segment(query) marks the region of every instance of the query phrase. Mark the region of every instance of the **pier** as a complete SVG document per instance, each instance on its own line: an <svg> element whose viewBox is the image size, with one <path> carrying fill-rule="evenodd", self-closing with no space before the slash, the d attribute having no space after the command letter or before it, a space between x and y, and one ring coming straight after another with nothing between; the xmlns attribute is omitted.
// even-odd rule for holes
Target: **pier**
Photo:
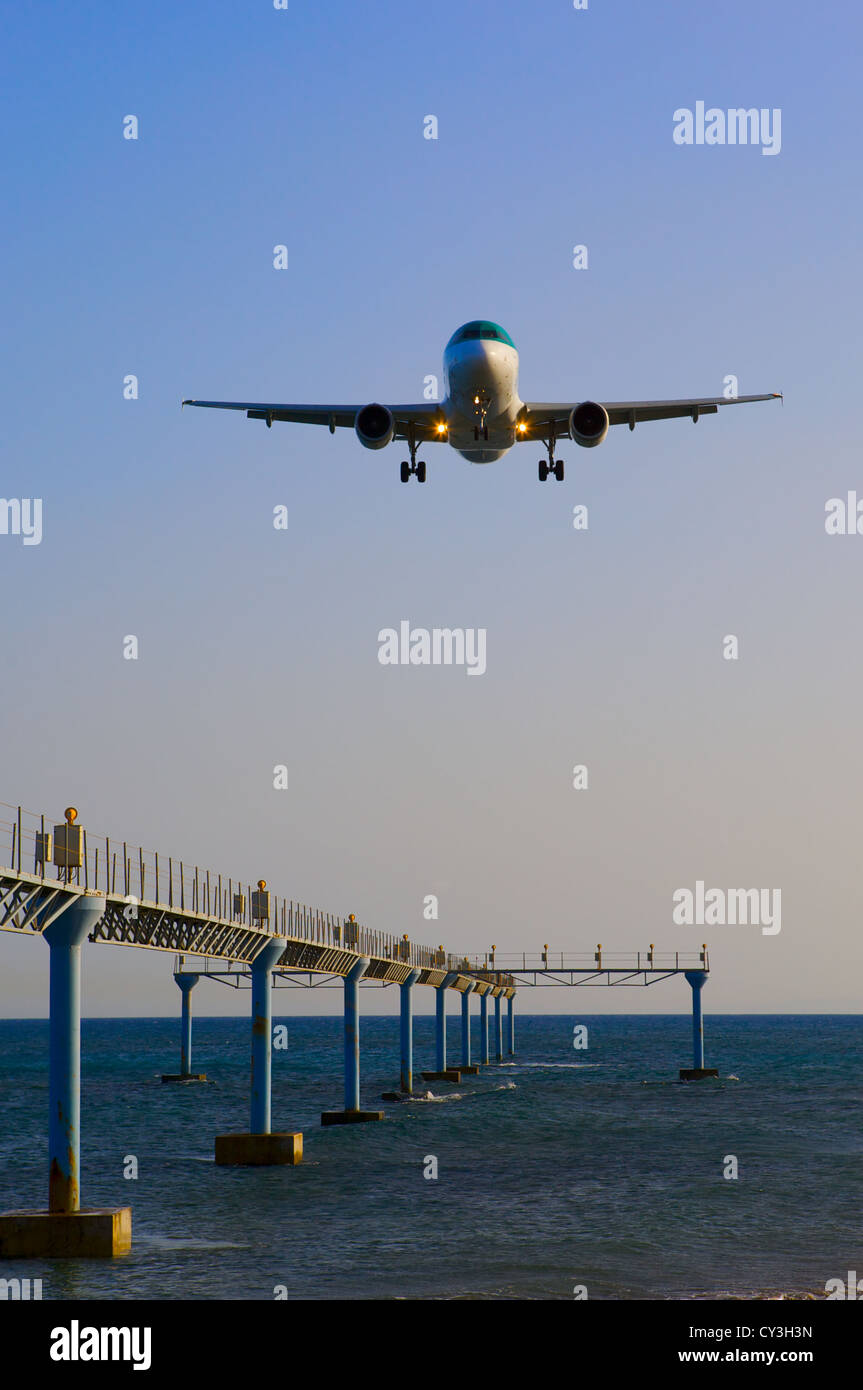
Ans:
<svg viewBox="0 0 863 1390"><path fill-rule="evenodd" d="M300 1132L271 1128L272 993L275 988L342 988L344 1000L344 1108L321 1113L322 1125L350 1125L382 1121L385 1112L361 1106L360 988L399 986L398 1089L384 1099L404 1099L413 1094L413 991L416 986L435 989L435 1067L422 1073L424 1081L455 1082L515 1053L514 1002L518 988L557 985L647 986L683 974L693 989L693 1067L679 1073L684 1081L718 1074L704 1067L701 991L710 971L707 951L608 955L600 947L588 955L542 952L500 955L494 946L482 956L459 955L360 925L353 914L334 915L273 894L263 878L255 886L127 843L88 833L70 806L59 820L0 803L0 929L47 941L50 954L48 1209L0 1213L0 1257L114 1256L131 1248L131 1209L85 1210L80 1201L80 987L83 944L110 944L170 953L181 999L180 1071L162 1076L165 1083L190 1083L207 1079L192 1070L192 993L206 979L251 992L251 1071L248 1131L215 1136L215 1162L225 1165L252 1166L300 1163L304 1139ZM447 1055L447 1000L457 995L461 1013L460 1058L453 1062ZM471 1061L471 1000L479 998L479 1061ZM492 1045L489 1041L489 998L494 1002Z"/></svg>

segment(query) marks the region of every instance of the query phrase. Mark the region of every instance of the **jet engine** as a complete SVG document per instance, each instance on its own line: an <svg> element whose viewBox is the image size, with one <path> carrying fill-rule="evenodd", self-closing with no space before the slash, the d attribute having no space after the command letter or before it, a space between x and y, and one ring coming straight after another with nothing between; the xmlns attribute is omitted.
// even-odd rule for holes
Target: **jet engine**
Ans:
<svg viewBox="0 0 863 1390"><path fill-rule="evenodd" d="M606 437L609 427L608 413L602 405L591 401L586 401L575 407L569 416L569 430L571 438L582 447L594 447L602 443Z"/></svg>
<svg viewBox="0 0 863 1390"><path fill-rule="evenodd" d="M387 446L392 440L395 429L394 417L388 408L377 403L371 403L358 410L355 421L355 431L360 442L366 448L376 450Z"/></svg>

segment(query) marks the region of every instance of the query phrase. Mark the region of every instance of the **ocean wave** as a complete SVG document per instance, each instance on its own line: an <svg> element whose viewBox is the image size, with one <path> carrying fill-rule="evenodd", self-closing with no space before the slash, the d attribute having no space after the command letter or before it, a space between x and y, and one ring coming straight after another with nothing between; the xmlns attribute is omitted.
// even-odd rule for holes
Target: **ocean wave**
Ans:
<svg viewBox="0 0 863 1390"><path fill-rule="evenodd" d="M742 1291L716 1290L692 1292L675 1296L682 1301L811 1301L825 1300L826 1296L825 1291L815 1292L809 1290L797 1289L789 1291L779 1291L775 1289Z"/></svg>
<svg viewBox="0 0 863 1390"><path fill-rule="evenodd" d="M607 1064L544 1062L528 1062L512 1062L498 1064L502 1067L511 1067L525 1070L530 1069L593 1069L611 1065Z"/></svg>
<svg viewBox="0 0 863 1390"><path fill-rule="evenodd" d="M443 1095L435 1095L431 1090L422 1095L415 1094L403 1099L408 1103L418 1104L427 1103L444 1103L453 1101L474 1100L482 1096L505 1090L512 1090L517 1089L517 1083L513 1081L505 1081L500 1084L476 1089L470 1092L454 1092Z"/></svg>
<svg viewBox="0 0 863 1390"><path fill-rule="evenodd" d="M136 1232L135 1238L136 1244L148 1245L161 1250L172 1251L188 1249L195 1250L244 1249L249 1248L248 1243L244 1243L225 1241L209 1241L202 1238L194 1238L170 1237Z"/></svg>

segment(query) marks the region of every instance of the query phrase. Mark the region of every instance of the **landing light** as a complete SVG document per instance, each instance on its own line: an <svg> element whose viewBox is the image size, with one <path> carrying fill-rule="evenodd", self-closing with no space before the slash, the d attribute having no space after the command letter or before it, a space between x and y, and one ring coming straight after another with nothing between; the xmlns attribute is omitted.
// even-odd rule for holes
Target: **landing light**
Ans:
<svg viewBox="0 0 863 1390"><path fill-rule="evenodd" d="M442 435L446 433L447 427L445 423L438 423L437 428L438 434Z"/></svg>
<svg viewBox="0 0 863 1390"><path fill-rule="evenodd" d="M527 428L526 424L522 422L519 422L517 427L519 433L524 433Z"/></svg>

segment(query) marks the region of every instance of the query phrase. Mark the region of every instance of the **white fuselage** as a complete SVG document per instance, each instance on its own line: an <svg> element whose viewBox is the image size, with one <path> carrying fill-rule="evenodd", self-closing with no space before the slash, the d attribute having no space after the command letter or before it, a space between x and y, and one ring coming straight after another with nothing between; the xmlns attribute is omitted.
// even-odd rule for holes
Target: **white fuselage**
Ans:
<svg viewBox="0 0 863 1390"><path fill-rule="evenodd" d="M518 351L502 341L475 339L448 345L443 358L444 400L441 407L447 422L447 442L472 463L487 463L497 460L515 443L517 418L522 405L518 395Z"/></svg>

